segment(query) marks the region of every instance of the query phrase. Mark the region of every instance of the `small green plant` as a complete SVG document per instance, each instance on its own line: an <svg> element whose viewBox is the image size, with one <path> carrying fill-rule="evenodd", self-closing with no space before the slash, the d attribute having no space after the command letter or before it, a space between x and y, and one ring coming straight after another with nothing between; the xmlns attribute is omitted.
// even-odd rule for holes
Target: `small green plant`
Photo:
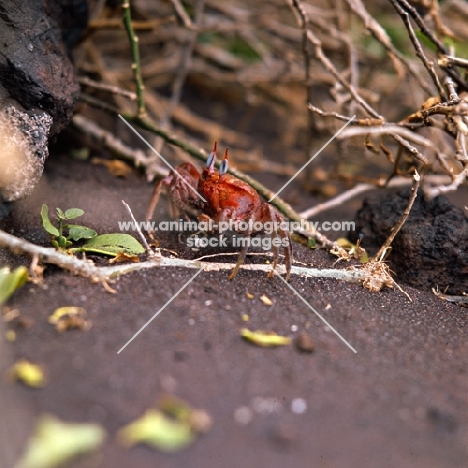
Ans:
<svg viewBox="0 0 468 468"><path fill-rule="evenodd" d="M28 270L25 266L21 266L12 271L11 272L9 267L0 267L0 305L4 303L16 290L25 284L28 280L29 276Z"/></svg>
<svg viewBox="0 0 468 468"><path fill-rule="evenodd" d="M71 253L84 252L89 252L102 254L112 256L116 256L121 253L129 255L137 255L145 252L144 248L132 235L121 233L116 233L97 235L97 232L85 226L72 224L67 222L80 217L85 213L82 209L76 208L69 209L64 212L59 208L56 209L56 220L59 226L56 226L50 221L48 213L48 206L44 204L41 210L41 216L43 228L51 235L51 242L54 247L58 249L65 249ZM74 246L73 242L85 241L83 245L79 246Z"/></svg>
<svg viewBox="0 0 468 468"><path fill-rule="evenodd" d="M81 217L84 213L83 209L75 208L68 209L64 213L60 208L56 208L56 219L58 223L58 227L53 225L49 218L47 205L43 204L42 206L41 213L42 224L44 228L52 237L51 243L56 248L66 249L72 246L74 241L90 239L98 235L94 230L84 226L66 223L69 221ZM65 235L65 230L67 231L67 235Z"/></svg>

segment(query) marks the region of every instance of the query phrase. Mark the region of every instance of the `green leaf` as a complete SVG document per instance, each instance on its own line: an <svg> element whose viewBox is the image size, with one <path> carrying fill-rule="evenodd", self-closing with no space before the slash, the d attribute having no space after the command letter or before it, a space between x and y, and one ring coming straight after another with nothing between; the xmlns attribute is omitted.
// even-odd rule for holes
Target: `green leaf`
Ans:
<svg viewBox="0 0 468 468"><path fill-rule="evenodd" d="M176 452L181 450L188 446L194 439L194 434L191 429L190 425L186 422L181 422L171 419L158 410L148 410L142 417L122 428L117 435L119 442L126 447L131 447L139 443L144 443L157 449L163 452Z"/></svg>
<svg viewBox="0 0 468 468"><path fill-rule="evenodd" d="M316 239L310 238L308 238L307 241L307 247L312 248L310 249L316 248L317 244L315 240Z"/></svg>
<svg viewBox="0 0 468 468"><path fill-rule="evenodd" d="M32 437L29 441L25 452L23 456L14 468L54 468L60 466L69 466L69 464L76 456L94 451L102 445L106 435L105 431L99 424L75 424L65 423L50 415L42 415L37 423Z"/></svg>
<svg viewBox="0 0 468 468"><path fill-rule="evenodd" d="M85 212L81 209L77 208L72 208L65 211L65 219L71 220L82 216L84 213Z"/></svg>
<svg viewBox="0 0 468 468"><path fill-rule="evenodd" d="M137 255L145 252L144 248L135 238L128 234L116 234L105 234L97 236L87 241L80 249L80 251L90 252L94 252L112 256L116 256L118 253L123 252L130 255Z"/></svg>
<svg viewBox="0 0 468 468"><path fill-rule="evenodd" d="M26 283L29 277L28 268L22 266L11 272L9 267L5 267L0 269L0 305L8 299L15 291Z"/></svg>
<svg viewBox="0 0 468 468"><path fill-rule="evenodd" d="M54 236L59 236L60 234L58 230L51 222L48 216L48 206L44 204L42 205L41 214L42 224L44 229L50 234Z"/></svg>
<svg viewBox="0 0 468 468"><path fill-rule="evenodd" d="M56 209L57 217L60 219L66 219L65 216L65 215L62 210L58 207Z"/></svg>
<svg viewBox="0 0 468 468"><path fill-rule="evenodd" d="M68 234L68 239L72 239L72 240L76 241L84 239L90 239L96 236L97 236L97 232L87 227L78 225L67 225L65 226L69 229Z"/></svg>

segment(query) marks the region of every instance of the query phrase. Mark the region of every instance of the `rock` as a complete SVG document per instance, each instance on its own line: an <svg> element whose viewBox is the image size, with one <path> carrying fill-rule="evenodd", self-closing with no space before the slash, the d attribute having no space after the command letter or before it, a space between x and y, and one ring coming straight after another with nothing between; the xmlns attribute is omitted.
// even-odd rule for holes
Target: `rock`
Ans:
<svg viewBox="0 0 468 468"><path fill-rule="evenodd" d="M74 106L79 94L79 87L75 77L70 55L71 49L86 26L87 18L87 0L51 0L36 2L19 2L15 0L3 0L0 4L0 83L10 96L20 104L26 111L35 109L49 114L52 118L51 136L56 134L67 125L72 116Z"/></svg>
<svg viewBox="0 0 468 468"><path fill-rule="evenodd" d="M408 219L392 243L392 249L388 258L390 268L396 275L397 282L403 282L421 289L429 290L435 286L443 291L448 287L448 294L461 294L468 291L468 217L462 210L454 205L443 195L427 202L420 190L413 206ZM362 244L364 248L380 247L402 215L408 203L410 192L405 190L395 194L388 194L377 200L366 199L357 215L356 224L356 233L364 233Z"/></svg>
<svg viewBox="0 0 468 468"><path fill-rule="evenodd" d="M311 336L307 333L306 332L302 332L300 333L299 333L295 340L295 345L298 350L304 353L311 353L314 351L315 347L314 341Z"/></svg>
<svg viewBox="0 0 468 468"><path fill-rule="evenodd" d="M54 136L67 126L72 116L75 103L79 94L79 87L75 77L70 52L86 27L87 19L87 0L49 0L29 2L19 2L15 0L3 0L0 4L0 206L0 216L8 212L8 206L2 203L17 200L29 195L42 174L43 165L48 153L47 147L48 139Z"/></svg>
<svg viewBox="0 0 468 468"><path fill-rule="evenodd" d="M38 181L42 174L44 162L48 155L48 147L47 147L49 131L52 125L52 117L45 112L22 112L11 104L0 111L0 200L7 201L13 201L29 195Z"/></svg>

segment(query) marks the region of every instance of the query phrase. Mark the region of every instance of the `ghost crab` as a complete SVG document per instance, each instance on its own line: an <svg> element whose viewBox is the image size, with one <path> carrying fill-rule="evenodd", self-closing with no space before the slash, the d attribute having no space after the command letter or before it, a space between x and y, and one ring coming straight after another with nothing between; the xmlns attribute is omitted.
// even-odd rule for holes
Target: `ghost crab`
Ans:
<svg viewBox="0 0 468 468"><path fill-rule="evenodd" d="M159 200L162 188L166 187L173 206L185 214L196 210L202 213L197 220L206 222L212 220L214 228L221 232L229 227L249 238L256 235L268 233L271 237L271 249L273 253L273 267L268 276L272 276L278 262L279 247L282 247L286 266L286 281L290 278L292 258L292 246L289 232L284 227L284 219L272 205L262 201L257 191L247 183L236 177L227 173L229 162L228 148L226 148L224 158L220 165L218 170L214 169L217 156L217 141L214 147L201 174L192 163L184 163L176 168L178 175L173 172L158 182L155 187L146 212L147 227ZM245 241L243 245L236 264L229 278L234 278L245 260L249 245L249 241ZM270 226L267 233L264 227ZM198 196L197 191L205 200Z"/></svg>

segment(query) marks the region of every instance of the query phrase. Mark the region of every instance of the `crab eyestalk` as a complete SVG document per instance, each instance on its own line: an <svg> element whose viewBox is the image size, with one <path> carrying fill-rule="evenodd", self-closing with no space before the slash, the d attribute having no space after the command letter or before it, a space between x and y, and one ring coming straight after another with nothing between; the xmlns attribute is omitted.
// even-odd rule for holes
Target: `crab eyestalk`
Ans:
<svg viewBox="0 0 468 468"><path fill-rule="evenodd" d="M217 156L217 141L215 141L213 150L209 155L206 162L205 169L206 170L210 173L214 171L214 166Z"/></svg>
<svg viewBox="0 0 468 468"><path fill-rule="evenodd" d="M228 148L226 148L225 152L224 159L221 163L219 168L219 172L220 176L221 176L227 173L229 165L229 159Z"/></svg>

